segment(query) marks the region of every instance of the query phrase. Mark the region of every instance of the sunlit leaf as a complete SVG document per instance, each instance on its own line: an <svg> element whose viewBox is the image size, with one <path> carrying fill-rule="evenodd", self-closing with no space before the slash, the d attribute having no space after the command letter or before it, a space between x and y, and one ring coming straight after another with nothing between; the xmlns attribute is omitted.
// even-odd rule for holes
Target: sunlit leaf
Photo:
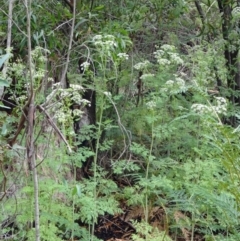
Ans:
<svg viewBox="0 0 240 241"><path fill-rule="evenodd" d="M10 58L10 53L7 53L7 54L0 56L0 68L1 68L5 61Z"/></svg>

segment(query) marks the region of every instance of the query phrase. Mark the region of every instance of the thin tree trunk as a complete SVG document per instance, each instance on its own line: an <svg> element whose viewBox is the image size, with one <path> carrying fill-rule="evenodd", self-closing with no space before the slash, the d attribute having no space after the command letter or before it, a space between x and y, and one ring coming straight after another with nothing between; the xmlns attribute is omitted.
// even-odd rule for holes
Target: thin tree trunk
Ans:
<svg viewBox="0 0 240 241"><path fill-rule="evenodd" d="M40 241L40 230L39 209L39 200L38 189L39 191L38 184L38 175L36 167L35 153L34 142L34 126L35 104L35 95L33 85L33 80L31 62L32 64L31 53L31 22L30 18L31 10L31 0L25 0L25 4L27 17L27 24L28 46L28 64L29 68L30 84L30 100L28 113L27 120L28 123L27 134L26 146L27 150L27 156L29 167L32 172L34 188L34 204L35 216L35 233L36 241Z"/></svg>
<svg viewBox="0 0 240 241"><path fill-rule="evenodd" d="M204 25L205 21L205 14L203 10L199 1L197 0L194 1L194 2L199 14L203 25Z"/></svg>
<svg viewBox="0 0 240 241"><path fill-rule="evenodd" d="M70 55L72 47L74 31L76 15L76 0L73 0L73 15L71 31L70 36L69 44L68 49L66 62L63 70L61 78L60 83L63 88L66 88L67 86L66 80L66 76L68 68L70 57Z"/></svg>

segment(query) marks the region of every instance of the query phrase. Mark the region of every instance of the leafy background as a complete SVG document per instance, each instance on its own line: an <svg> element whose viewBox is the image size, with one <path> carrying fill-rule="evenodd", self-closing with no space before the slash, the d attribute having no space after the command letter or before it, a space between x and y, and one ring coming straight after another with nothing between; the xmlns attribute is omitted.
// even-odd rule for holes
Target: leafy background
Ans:
<svg viewBox="0 0 240 241"><path fill-rule="evenodd" d="M1 207L0 224L0 240L36 240L35 209L36 198L32 172L27 161L26 150L28 138L23 127L14 144L9 141L15 136L29 96L29 67L33 74L36 107L41 106L46 112L35 110L34 129L34 141L39 187L37 194L39 201L41 240L131 240L226 241L239 240L239 98L239 28L240 10L239 1L226 0L124 1L107 0L77 1L74 12L73 1L24 1L14 0L13 5L11 49L6 49L10 0L2 2L0 9L0 85L3 89L0 117L1 128L0 139L0 198ZM88 121L85 110L89 108L85 98L89 90L96 94L96 115L96 122L81 126L80 132L74 132L74 123ZM26 3L30 5L31 51L32 61L29 66ZM78 62L82 57L87 60L89 67L82 76L79 72ZM57 87L62 80L68 81L69 88L63 89ZM72 102L84 107L79 112L72 109ZM7 109L6 97L15 104ZM60 132L49 123L49 117ZM67 76L63 71L67 65Z"/></svg>

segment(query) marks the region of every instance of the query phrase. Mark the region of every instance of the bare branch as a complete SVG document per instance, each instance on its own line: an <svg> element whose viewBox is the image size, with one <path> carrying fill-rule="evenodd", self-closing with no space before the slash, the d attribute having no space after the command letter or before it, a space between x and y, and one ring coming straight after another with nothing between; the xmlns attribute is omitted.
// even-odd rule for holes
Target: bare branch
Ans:
<svg viewBox="0 0 240 241"><path fill-rule="evenodd" d="M76 0L74 0L73 3L73 14L72 25L71 30L69 43L67 57L65 67L62 74L60 84L61 82L61 85L64 89L66 86L66 76L69 62L70 58L71 51L72 47L73 40L74 30L76 15Z"/></svg>
<svg viewBox="0 0 240 241"><path fill-rule="evenodd" d="M37 108L46 115L47 119L49 123L60 137L66 145L68 149L69 153L73 152L72 151L71 148L66 139L59 129L54 122L51 117L44 108L40 105L38 105Z"/></svg>

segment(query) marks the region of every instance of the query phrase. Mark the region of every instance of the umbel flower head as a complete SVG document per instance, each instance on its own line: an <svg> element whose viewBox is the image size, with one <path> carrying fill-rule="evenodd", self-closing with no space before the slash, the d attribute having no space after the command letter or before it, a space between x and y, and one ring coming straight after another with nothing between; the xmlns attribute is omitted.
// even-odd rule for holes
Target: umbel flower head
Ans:
<svg viewBox="0 0 240 241"><path fill-rule="evenodd" d="M95 46L100 49L106 50L110 50L115 48L116 46L117 48L117 43L114 36L112 35L95 35L92 40Z"/></svg>
<svg viewBox="0 0 240 241"><path fill-rule="evenodd" d="M227 102L225 98L221 97L215 97L216 101L216 105L206 106L208 105L200 104L196 103L191 106L191 108L195 113L202 114L212 114L214 113L226 115L227 109Z"/></svg>
<svg viewBox="0 0 240 241"><path fill-rule="evenodd" d="M140 62L134 65L134 68L137 70L143 70L150 66L150 62L148 60L144 60L146 61Z"/></svg>

